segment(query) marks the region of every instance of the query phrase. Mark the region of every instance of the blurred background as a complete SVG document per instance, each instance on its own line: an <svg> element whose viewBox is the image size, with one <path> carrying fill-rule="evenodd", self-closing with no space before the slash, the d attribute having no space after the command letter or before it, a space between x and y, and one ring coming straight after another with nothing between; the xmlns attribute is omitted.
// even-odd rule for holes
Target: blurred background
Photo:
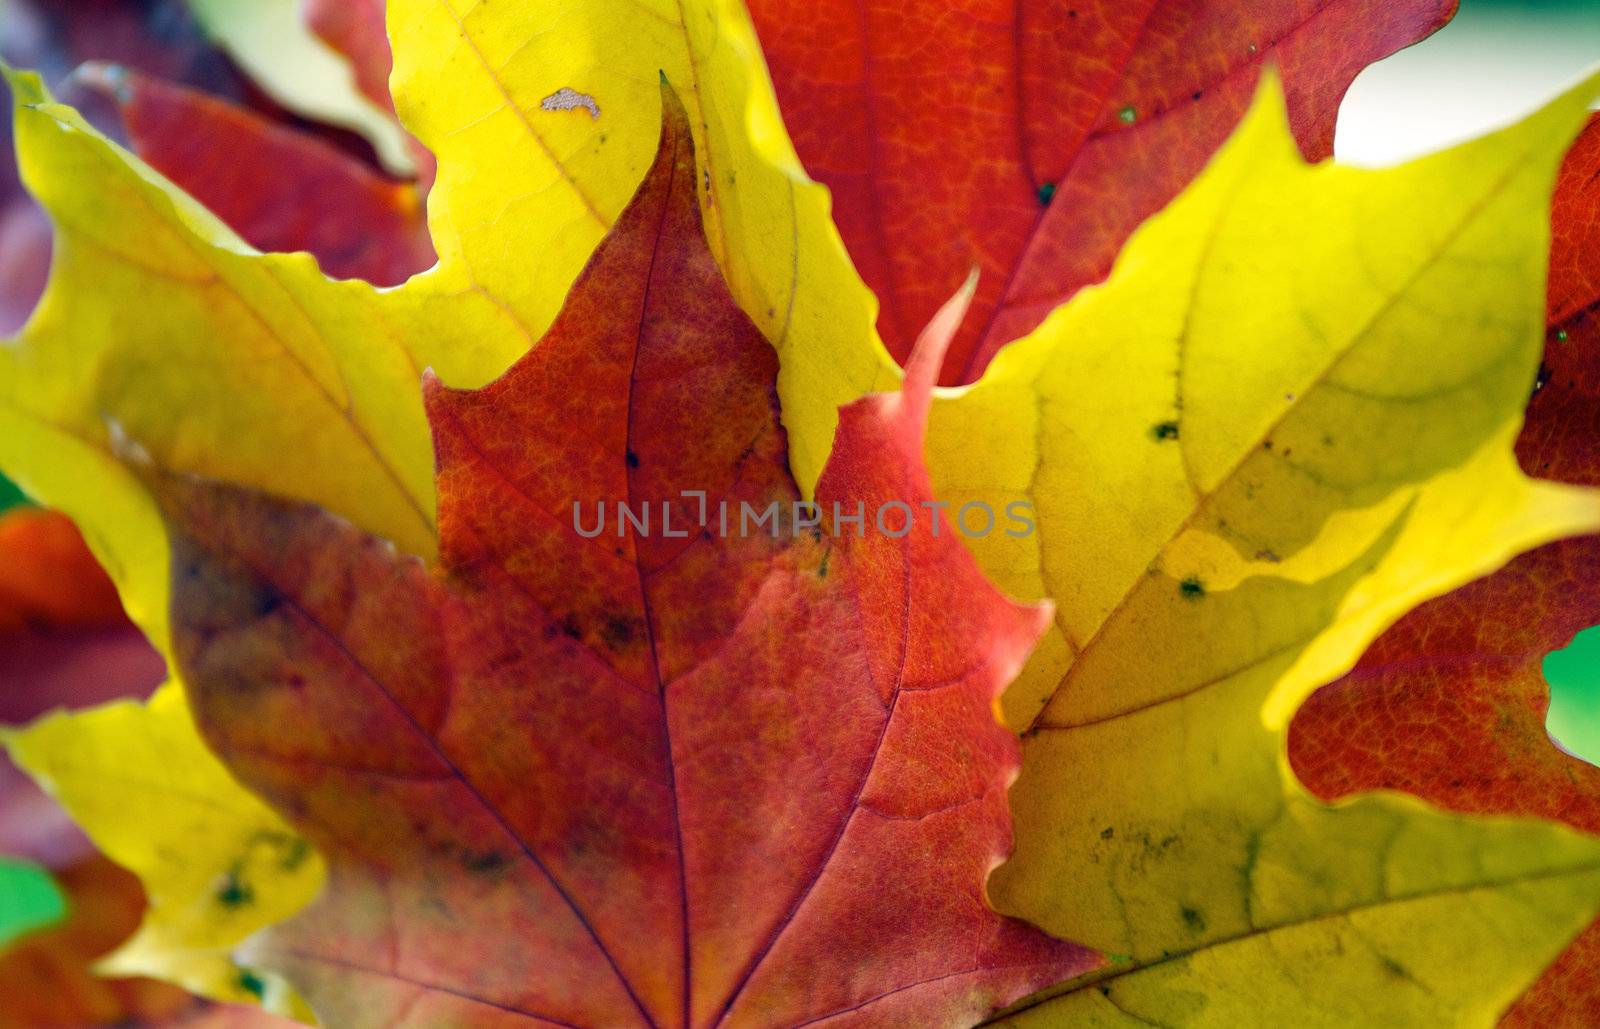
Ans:
<svg viewBox="0 0 1600 1029"><path fill-rule="evenodd" d="M1342 105L1334 149L1339 160L1365 165L1392 164L1462 141L1519 118L1587 70L1600 66L1600 0L1462 0L1458 15L1436 35L1371 66L1357 78Z"/></svg>

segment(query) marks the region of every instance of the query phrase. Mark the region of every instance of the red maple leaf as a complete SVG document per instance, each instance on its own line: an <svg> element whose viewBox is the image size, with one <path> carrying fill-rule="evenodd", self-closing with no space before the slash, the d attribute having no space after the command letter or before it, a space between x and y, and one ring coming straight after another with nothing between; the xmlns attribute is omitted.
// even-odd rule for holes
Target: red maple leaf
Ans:
<svg viewBox="0 0 1600 1029"><path fill-rule="evenodd" d="M557 1024L800 1024L832 1018L883 1024L968 1023L1038 988L1094 966L1096 957L989 910L983 882L1010 847L1006 790L1018 767L1017 740L998 723L995 702L1043 627L1046 612L1005 601L985 580L948 524L936 529L920 450L931 382L960 305L945 312L912 363L904 393L868 398L846 408L812 522L789 472L775 391L776 355L731 297L702 237L686 115L665 91L662 148L640 191L593 257L548 335L502 379L476 393L425 387L438 461L441 565L431 570L321 510L223 485L151 473L173 535L175 649L202 733L242 780L286 815L327 857L331 885L307 913L260 936L250 961L287 972L330 1025L484 1023L515 1016ZM652 512L653 532L631 524L583 539L573 509L599 502ZM746 507L780 512L771 529L742 525ZM724 503L741 524L722 532Z"/></svg>
<svg viewBox="0 0 1600 1029"><path fill-rule="evenodd" d="M972 317L955 338L942 376L949 383L973 382L1002 345L1027 333L1078 289L1102 279L1131 232L1181 191L1227 138L1250 102L1262 66L1273 61L1282 73L1294 132L1309 160L1330 156L1337 108L1349 84L1366 65L1432 33L1452 16L1457 0L986 0L954 7L941 0L750 0L787 126L807 171L833 191L833 214L856 266L882 303L878 326L891 353L904 360L916 333L976 264L982 273Z"/></svg>

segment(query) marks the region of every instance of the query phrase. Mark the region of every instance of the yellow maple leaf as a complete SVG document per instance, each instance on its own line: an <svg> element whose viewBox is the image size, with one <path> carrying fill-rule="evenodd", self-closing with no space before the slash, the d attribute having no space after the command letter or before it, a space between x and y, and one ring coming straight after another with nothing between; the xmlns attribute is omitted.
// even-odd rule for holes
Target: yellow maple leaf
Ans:
<svg viewBox="0 0 1600 1029"><path fill-rule="evenodd" d="M1286 766L1284 724L1308 693L1348 669L1378 632L1416 603L1493 569L1524 548L1600 525L1600 501L1591 493L1526 479L1511 453L1542 346L1549 198L1557 166L1600 83L1590 81L1516 127L1438 156L1382 172L1304 163L1293 145L1277 83L1269 76L1248 119L1202 177L1131 240L1108 284L1084 293L1000 357L981 384L938 405L928 445L937 487L953 503L1023 496L1033 501L1039 531L1021 541L999 533L972 542L991 574L1015 593L1055 600L1055 628L1007 699L1009 717L1024 734L1024 771L1012 794L1017 850L989 883L996 906L1122 959L1024 1018L1067 1024L1432 1024L1490 1021L1600 908L1600 842L1545 824L1452 817L1398 796L1369 796L1332 808L1306 795Z"/></svg>
<svg viewBox="0 0 1600 1029"><path fill-rule="evenodd" d="M54 795L108 857L139 875L146 886L152 917L99 967L105 974L162 978L226 1002L261 1002L283 1014L309 1020L310 1013L285 982L264 971L234 967L229 950L256 929L288 917L310 901L324 881L322 861L304 838L283 826L265 804L236 783L198 738L178 687L166 685L146 705L126 700L78 714L50 714L22 733L0 733L14 760ZM232 855L231 864L220 868L204 857L213 854Z"/></svg>

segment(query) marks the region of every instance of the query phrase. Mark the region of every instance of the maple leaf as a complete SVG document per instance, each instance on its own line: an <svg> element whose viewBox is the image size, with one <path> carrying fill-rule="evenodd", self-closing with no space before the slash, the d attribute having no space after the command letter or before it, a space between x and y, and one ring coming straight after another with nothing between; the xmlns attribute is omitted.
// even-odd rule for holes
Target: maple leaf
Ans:
<svg viewBox="0 0 1600 1029"><path fill-rule="evenodd" d="M1373 644L1350 675L1312 695L1290 726L1289 751L1295 771L1310 790L1329 800L1371 789L1400 789L1455 811L1546 817L1591 833L1600 832L1600 769L1553 746L1547 731L1548 690L1542 671L1543 659L1581 630L1600 623L1600 537L1560 541L1524 555L1499 572L1415 610ZM1600 228L1600 120L1593 120L1563 164L1554 200L1547 339L1540 388L1532 400L1516 449L1524 469L1566 483L1600 487L1600 458L1595 445L1600 396L1600 266L1593 257ZM1600 1021L1600 925L1591 925L1501 1020L1511 1026L1582 1025Z"/></svg>
<svg viewBox="0 0 1600 1029"><path fill-rule="evenodd" d="M391 179L313 136L217 98L116 67L89 66L75 74L74 85L106 96L115 106L131 146L150 165L193 196L258 249L270 252L310 251L332 278L363 278L379 286L398 285L435 261L416 185Z"/></svg>
<svg viewBox="0 0 1600 1029"><path fill-rule="evenodd" d="M1364 66L1432 33L1454 14L1455 0L1295 0L1083 0L1070 4L992 0L965 6L957 17L942 0L751 0L750 7L773 77L785 121L807 170L832 190L835 217L857 267L883 305L877 322L890 352L903 359L918 329L975 264L983 271L973 315L953 345L944 377L955 384L974 381L1001 346L1028 333L1078 289L1103 278L1131 231L1180 192L1222 143L1248 105L1262 67L1274 62L1286 84L1292 128L1309 160L1330 156L1337 108L1351 81Z"/></svg>
<svg viewBox="0 0 1600 1029"><path fill-rule="evenodd" d="M432 494L425 426L413 387L417 364L431 364L457 386L489 381L546 329L572 279L637 182L655 135L655 68L690 84L691 124L705 157L700 168L710 243L739 302L777 346L791 463L801 490L809 490L828 452L839 404L894 379L894 370L870 341L871 304L836 243L821 192L803 181L759 72L753 36L736 4L584 4L547 25L531 25L518 4L453 5L401 0L393 8L400 109L445 163L431 209L441 268L395 293L376 296L355 283L330 290L306 261L253 255L203 211L111 148L36 89L18 116L28 180L49 202L70 252L41 318L12 348L0 349L0 462L91 526L139 621L166 647L167 553L144 489L108 458L107 417L146 445L162 466L200 473L323 504L416 553L432 550ZM1355 583L1395 599L1336 629L1318 657L1329 665L1407 603L1498 559L1469 547L1414 550L1404 535L1392 552L1415 557ZM1462 534L1506 530L1501 552L1585 522L1587 510L1521 512L1527 493L1516 489L1466 521ZM1461 962L1468 1004L1517 977L1509 962L1535 963L1572 910L1533 925L1513 956L1481 949L1492 970ZM999 495L1021 465L1036 463L1054 506L1072 448L1018 449L1014 439L989 451L981 491ZM1463 432L1461 448L1482 458L1462 466L1442 499L1459 501L1465 481L1505 485L1479 427ZM1046 572L1037 554L1001 556L990 547L982 555L1015 588L1040 596ZM161 312L161 324L115 324L74 296L131 296ZM1369 538L1382 513L1346 524L1295 569L1350 561L1349 540ZM1211 774L1166 737L1147 747L1150 769L1178 765L1176 796ZM1186 927L1216 916L1210 908L1179 906L1153 888L1134 904ZM1405 216L1480 180L1456 167L1399 207ZM207 759L176 693L152 721L192 745L197 768ZM1073 535L1073 524L1052 512L1039 523L1052 548L1064 538L1116 555L1124 541ZM1096 493L1108 507L1138 496L1147 479L1111 474ZM1276 798L1283 784L1270 782L1257 760L1251 775L1226 785L1248 799ZM1412 904L1417 935L1432 937L1455 912L1450 904ZM1026 394L973 391L996 403L1000 426L1036 409ZM1311 841L1299 871L1342 862L1339 835ZM1309 671L1281 681L1273 717L1282 718L1317 673ZM1438 860L1416 859L1438 882L1458 873L1450 845L1434 835ZM128 806L94 812L92 823L132 834ZM1359 996L1367 982L1334 966L1329 989ZM1166 415L1127 438L1176 439ZM232 855L203 841L186 873ZM1238 323L1241 338L1264 341L1271 316ZM1549 850L1550 865L1582 864L1569 840ZM1033 668L1064 664L1056 630ZM1135 368L1084 395L1112 397L1125 389ZM1423 446L1421 480L1448 461ZM1116 323L1094 327L1108 339L1139 340ZM1226 576L1199 583L1212 600L1228 592ZM1247 700L1234 724L1254 727L1260 708ZM1452 845L1472 849L1478 830L1466 822ZM1087 559L1091 587L1117 576ZM1194 980L1174 975L1169 996L1194 991ZM1230 874L1214 895L1223 898L1243 866L1224 864ZM1280 207L1274 226L1299 222L1299 212ZM185 883L198 911L212 894ZM955 447L934 457L962 471ZM540 257L531 268L507 259L526 252ZM1151 988L1160 975L1119 978ZM284 453L316 456L289 469ZM1129 464L1137 471L1148 455L1134 447ZM1500 411L1509 386L1483 406ZM87 741L63 722L62 740ZM970 454L990 438L974 430ZM1524 246L1522 222L1506 232ZM1346 945L1352 963L1369 952ZM1306 900L1287 886L1279 899ZM1250 302L1222 304L1248 314ZM1423 507L1419 526L1439 512Z"/></svg>
<svg viewBox="0 0 1600 1029"><path fill-rule="evenodd" d="M346 127L366 137L390 171L403 175L415 172L410 142L386 105L380 105L361 89L357 70L312 30L312 26L301 16L301 0L253 0L247 4L229 0L186 0L201 26L240 66L278 102L321 123Z"/></svg>
<svg viewBox="0 0 1600 1029"><path fill-rule="evenodd" d="M1013 606L986 584L954 534L923 521L906 534L713 535L718 516L695 513L694 489L734 508L798 508L776 404L776 355L728 294L701 234L696 167L685 113L665 88L661 154L543 340L502 379L478 392L426 391L439 465L441 568L435 573L319 510L227 486L158 478L174 548L176 655L204 735L239 776L303 830L330 862L331 886L309 911L250 945L256 961L289 973L324 1019L340 1025L477 1020L510 1013L561 1024L794 1024L849 1015L875 1022L964 1023L1097 961L1089 953L992 914L982 880L1008 844L1005 790L1016 769L1015 739L998 724L995 701L1036 637L1044 611ZM832 513L932 500L920 460L923 419L940 350L932 341L903 394L870 398L847 410L816 501ZM583 540L568 512L589 502L670 507L682 528Z"/></svg>
<svg viewBox="0 0 1600 1029"><path fill-rule="evenodd" d="M184 21L181 6L100 3L93 17L71 16L55 3L8 8L0 29L6 50L62 72L84 58L123 61L206 89L203 93L117 65L80 67L66 82L76 97L103 93L138 153L186 185L260 247L313 251L332 273L398 283L433 260L413 188L378 176L303 126L287 127L271 105L248 104L247 87ZM121 975L159 975L223 1000L254 1000L265 991L281 1011L301 1011L280 984L234 967L225 952L263 919L283 917L306 901L320 882L320 865L305 859L285 869L269 862L254 877L268 897L242 913L216 902L231 874L264 862L262 840L291 840L285 853L304 848L266 808L231 781L186 725L188 715L175 687L148 709L126 703L82 716L61 715L40 724L36 739L59 750L44 759L21 744L33 767L77 816L96 823L95 840L150 884L156 901L144 916L144 930L103 964ZM16 723L60 704L76 708L115 697L144 696L161 680L162 660L126 620L110 586L69 523L57 513L17 512L0 529L0 573L22 606L0 612L0 629L19 618L28 622L0 642L0 720ZM4 777L2 823L26 828L31 841L54 835L66 816L14 771ZM48 234L6 250L24 277L43 276L50 253ZM188 853L179 855L140 836L156 808L167 814L157 821ZM14 202L10 225L31 225L34 207ZM38 291L24 286L16 298L23 311L31 309ZM30 18L45 31L19 36L9 30ZM153 23L165 26L159 44L149 37Z"/></svg>
<svg viewBox="0 0 1600 1029"><path fill-rule="evenodd" d="M441 266L381 297L353 282L332 290L310 262L288 255L257 256L206 210L112 146L29 77L16 78L17 144L24 177L57 224L55 284L23 336L0 351L0 466L85 527L133 617L160 651L169 654L167 548L149 496L111 457L109 423L139 440L165 465L320 503L419 555L434 549L432 463L415 375L426 364L456 385L492 380L548 325L573 276L642 174L657 135L657 70L695 85L692 121L707 170L711 237L740 300L783 354L780 389L831 400L786 417L792 468L808 491L830 449L839 404L899 380L890 360L870 345L871 308L828 219L824 192L804 181L783 134L742 8L715 0L665 4L643 19L636 4L588 4L542 26L515 5L478 5L464 19L432 0L393 3L397 98L409 124L443 160L446 173L429 205ZM257 872L258 893L275 904L217 911L217 883L254 854L247 841L294 834L228 776L198 738L178 688L168 687L147 709L128 704L47 725L29 762L104 851L141 873L152 900L148 936L170 948L139 950L144 966L216 997L235 998L240 974L223 958L232 945L306 896L298 870L276 883L271 862ZM541 99L573 85L598 97L599 117L542 108ZM174 810L182 847L151 847L143 810ZM128 320L100 308L113 297L160 317ZM220 814L214 832L196 817L207 805ZM540 254L532 267L506 262L516 252ZM285 453L316 457L290 468Z"/></svg>
<svg viewBox="0 0 1600 1029"><path fill-rule="evenodd" d="M296 1025L253 1008L207 1004L169 984L143 979L105 977L94 963L137 927L144 902L138 879L102 856L89 855L58 869L52 876L66 903L63 918L0 945L0 994L6 1001L0 1012L0 1029L39 1029L133 1025L171 1029L289 1029Z"/></svg>
<svg viewBox="0 0 1600 1029"><path fill-rule="evenodd" d="M49 790L106 856L139 875L150 904L136 932L98 965L108 975L159 977L219 1001L250 1003L265 1000L272 1010L299 1017L305 1010L280 979L261 970L236 966L231 950L257 929L295 913L315 895L325 879L322 861L299 835L288 829L260 800L239 785L207 749L195 731L179 687L168 684L146 703L124 700L77 714L53 713L23 731L0 733L13 760Z"/></svg>
<svg viewBox="0 0 1600 1029"><path fill-rule="evenodd" d="M1293 144L1280 94L1269 80L1241 129L1190 189L1137 232L1106 285L1079 294L1030 337L1005 349L980 384L934 404L928 453L937 493L953 503L1021 496L1033 501L1039 531L1028 539L969 539L989 574L1013 595L1054 599L1056 623L1005 700L1012 723L1025 730L1023 773L1012 793L1018 847L990 884L997 907L1127 960L1031 1010L1034 1017L1182 1020L1186 997L1206 996L1208 1019L1297 1021L1306 1012L1387 1023L1473 1018L1514 996L1600 901L1600 849L1541 823L1509 824L1436 814L1389 796L1364 797L1330 809L1285 775L1283 725L1308 692L1344 672L1373 637L1414 603L1492 569L1522 548L1596 525L1594 495L1524 478L1510 449L1539 357L1550 181L1596 85L1590 82L1517 127L1422 161L1378 172L1302 162Z"/></svg>

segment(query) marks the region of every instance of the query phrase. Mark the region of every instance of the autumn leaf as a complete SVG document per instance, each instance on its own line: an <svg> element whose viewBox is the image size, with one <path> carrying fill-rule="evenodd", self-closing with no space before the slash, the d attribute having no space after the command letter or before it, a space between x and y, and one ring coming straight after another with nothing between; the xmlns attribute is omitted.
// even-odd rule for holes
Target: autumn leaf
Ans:
<svg viewBox="0 0 1600 1029"><path fill-rule="evenodd" d="M84 707L120 697L147 695L163 678L163 663L124 614L111 581L95 561L74 525L59 513L19 506L0 515L0 688L0 724L17 724L58 706ZM6 800L6 791L0 788L0 801Z"/></svg>
<svg viewBox="0 0 1600 1029"><path fill-rule="evenodd" d="M936 492L958 505L1021 495L1035 504L1037 534L968 540L992 576L1014 596L1054 598L1056 622L1006 703L1024 738L1024 773L1012 793L1018 849L990 884L998 907L1126 960L1032 1013L1050 1019L1137 1017L1167 1023L1200 1016L1184 1005L1206 997L1204 1022L1303 1021L1306 1013L1390 1023L1470 1019L1512 998L1600 902L1596 844L1539 824L1469 821L1381 795L1325 808L1285 775L1282 727L1305 695L1348 668L1371 638L1415 602L1492 569L1519 549L1596 524L1594 496L1523 478L1510 451L1539 353L1550 181L1595 86L1588 84L1517 127L1423 161L1380 172L1303 163L1294 148L1279 92L1268 81L1252 114L1196 184L1134 236L1107 285L1085 292L1000 356L979 385L935 404L928 445Z"/></svg>
<svg viewBox="0 0 1600 1029"><path fill-rule="evenodd" d="M903 359L918 330L975 264L983 271L972 317L957 337L943 378L955 384L974 381L1001 346L1028 333L1082 286L1101 280L1132 230L1180 192L1224 141L1248 105L1261 70L1271 61L1283 75L1294 133L1309 160L1330 156L1337 107L1353 77L1366 65L1432 33L1453 15L1456 0L1297 0L1269 3L1232 0L1083 0L1069 5L986 0L955 13L940 0L908 4L894 0L750 0L751 12L765 49L784 117L805 167L833 192L835 218L856 265L882 305L877 324L890 351Z"/></svg>
<svg viewBox="0 0 1600 1029"><path fill-rule="evenodd" d="M169 11L108 3L92 18L68 16L46 4L40 60L61 70L86 57L128 61L215 92L199 92L119 66L78 71L67 80L75 95L86 98L97 85L121 111L124 132L143 156L181 180L261 247L314 250L331 272L395 283L432 262L414 189L382 178L304 129L286 127L255 105L245 106L242 81ZM60 753L33 765L80 817L96 820L95 839L153 884L157 903L145 914L145 930L107 964L123 975L159 975L224 1000L252 1000L275 989L280 1010L300 1011L284 989L234 966L225 953L264 919L283 917L307 900L321 879L317 864L309 859L280 874L273 865L256 879L272 895L243 916L214 918L210 910L233 869L258 860L261 839L293 838L266 808L235 785L195 737L177 689L147 710L130 703L82 716L58 715L39 728L37 739L60 742ZM79 707L117 697L144 697L162 678L162 661L123 616L114 592L68 522L59 514L16 513L0 532L0 573L26 607L15 614L28 622L0 641L0 720L17 723L55 706ZM31 789L12 788L14 771L6 775L2 824L27 827L34 838L66 817ZM162 822L182 844L181 855L137 837L155 825L145 813L157 807L172 815ZM10 248L6 254L43 275L49 256L48 237L41 246ZM149 25L128 17L138 7L140 17L166 25L161 45L148 38ZM71 610L93 609L74 626ZM20 300L31 308L34 297L25 289ZM67 724L85 735L57 731Z"/></svg>
<svg viewBox="0 0 1600 1029"><path fill-rule="evenodd" d="M122 609L111 580L92 558L73 523L58 514L28 507L17 507L0 514L0 634L15 632L31 624L47 623L59 627L112 627L123 621Z"/></svg>
<svg viewBox="0 0 1600 1029"><path fill-rule="evenodd" d="M366 137L390 171L403 175L415 171L408 140L389 109L377 103L360 89L355 68L313 31L301 12L301 0L186 0L202 27L247 73L283 106L323 123L345 127Z"/></svg>
<svg viewBox="0 0 1600 1029"><path fill-rule="evenodd" d="M1496 574L1422 606L1381 636L1349 675L1313 695L1291 723L1290 753L1295 771L1311 791L1330 800L1369 789L1400 789L1455 811L1547 817L1591 833L1600 832L1600 769L1553 746L1546 729L1548 689L1541 670L1545 656L1600 620L1600 539L1593 536L1554 543L1521 557ZM1516 449L1523 468L1547 478L1588 486L1600 485L1596 413L1600 408L1600 326L1593 314L1600 301L1600 266L1593 256L1600 228L1600 121L1592 121L1562 167L1554 200L1547 342L1539 392L1534 395ZM1514 1026L1588 1025L1600 1020L1600 926L1590 926L1506 1015L1502 1023Z"/></svg>
<svg viewBox="0 0 1600 1029"><path fill-rule="evenodd" d="M263 971L237 966L230 955L238 943L263 926L287 917L305 905L323 884L322 860L255 797L235 782L197 736L180 692L169 684L147 703L126 700L77 714L54 713L24 730L0 734L14 761L39 781L87 832L100 852L140 876L150 907L130 939L117 938L118 947L100 965L108 974L158 977L217 1000L244 1003L266 1000L278 1012L298 1015L303 1009L284 983Z"/></svg>
<svg viewBox="0 0 1600 1029"><path fill-rule="evenodd" d="M461 5L430 0L391 0L388 17L396 65L391 83L402 122L439 160L440 174L429 204L429 223L442 266L409 293L438 327L425 360L453 385L480 385L499 374L548 328L575 277L629 198L655 151L658 72L683 85L701 165L702 209L709 244L738 302L777 349L791 466L808 496L829 454L840 407L874 390L896 388L899 371L873 335L873 302L845 253L829 214L828 192L805 178L779 117L748 15L739 0L602 0L540 13L518 4Z"/></svg>
<svg viewBox="0 0 1600 1029"><path fill-rule="evenodd" d="M385 0L306 0L302 5L302 15L308 28L349 62L358 90L375 104L392 112L394 108L388 84L393 62L385 22Z"/></svg>
<svg viewBox="0 0 1600 1029"><path fill-rule="evenodd" d="M116 67L90 67L75 74L74 85L100 94L115 105L132 148L156 170L197 199L259 250L270 252L310 251L332 278L362 278L379 286L395 286L432 265L434 256L425 225L421 199L413 183L394 180L304 131L275 123L254 112L210 96Z"/></svg>
<svg viewBox="0 0 1600 1029"><path fill-rule="evenodd" d="M144 902L138 879L103 857L91 855L62 868L53 875L67 903L63 917L0 948L0 995L7 1000L0 1012L0 1029L78 1029L95 1025L140 1026L155 1029L288 1029L295 1025L253 1008L207 1004L169 984L142 979L108 977L99 973L94 962L137 927Z"/></svg>
<svg viewBox="0 0 1600 1029"><path fill-rule="evenodd" d="M775 353L730 297L701 235L696 168L686 114L666 89L660 157L580 279L551 331L504 378L478 392L425 389L438 455L441 555L438 573L318 510L225 485L157 476L174 548L173 622L177 657L205 737L243 781L280 809L328 858L331 886L305 914L251 942L254 961L286 972L330 1025L460 1022L508 1014L563 1024L795 1024L849 1014L877 1023L963 1024L1097 960L990 912L982 882L1009 842L1005 790L1015 772L1015 740L997 723L995 701L1038 633L1043 611L1014 606L989 587L954 535L922 522L908 534L814 535L789 521L805 518L778 420ZM932 339L905 393L868 399L848 410L816 501L831 513L931 500L920 459L923 420L942 341ZM571 511L591 503L658 509L659 530L584 539ZM695 491L740 512L774 507L786 531L716 534L717 514L696 515Z"/></svg>
<svg viewBox="0 0 1600 1029"><path fill-rule="evenodd" d="M441 267L391 294L325 282L307 260L259 256L149 169L128 161L32 84L18 122L28 179L52 207L67 253L39 320L0 356L0 463L79 518L154 640L166 648L169 560L159 520L142 484L111 457L118 437L135 439L162 466L322 505L411 552L432 555L434 491L416 369L431 364L456 387L489 382L548 328L580 266L615 219L649 160L657 67L686 84L709 242L740 304L774 342L796 486L809 493L831 442L839 404L895 378L870 339L871 308L827 223L823 194L802 179L757 66L753 36L735 4L586 4L534 25L518 4L451 5L402 0L393 9L400 110L445 162L430 214ZM1107 894L1093 876L1051 892L1047 907L1133 901L1151 929L1120 974L1055 1006L1152 1002L1168 1013L1202 984L1233 1000L1242 973L1282 1008L1296 992L1269 975L1297 970L1250 957L1308 936L1271 930L1198 951L1185 932L1215 943L1237 919L1240 871L1259 868L1260 916L1319 911L1345 932L1372 929L1366 920L1333 918L1343 900L1373 897L1372 847L1386 827L1419 828L1388 868L1408 901L1373 906L1383 962L1342 934L1325 985L1336 1000L1385 994L1386 1011L1422 1003L1392 981L1432 980L1441 964L1472 987L1457 994L1463 1010L1478 1011L1512 990L1593 902L1593 884L1570 882L1592 854L1563 834L1541 852L1535 829L1441 820L1407 807L1364 807L1335 825L1288 786L1293 812L1250 865L1230 850L1253 817L1282 795L1281 740L1259 729L1264 699L1272 726L1407 605L1494 564L1512 550L1589 523L1589 505L1508 479L1514 396L1532 383L1532 358L1489 318L1467 330L1441 320L1453 349L1423 370L1480 388L1439 423L1453 438L1420 437L1413 468L1378 467L1373 479L1297 512L1262 505L1253 517L1309 545L1234 552L1239 540L1081 533L1073 493L1103 511L1126 503L1145 514L1190 501L1171 465L1180 436L1210 463L1253 423L1271 424L1275 391L1321 352L1300 335L1282 280L1261 281L1263 267L1290 270L1340 302L1332 317L1356 317L1386 285L1359 282L1357 254L1386 274L1443 240L1466 195L1485 200L1466 242L1501 233L1522 262L1440 261L1470 300L1517 316L1539 249L1526 230L1540 201L1537 155L1524 164L1488 146L1411 178L1334 178L1327 206L1360 198L1364 218L1326 218L1381 235L1319 237L1284 165L1302 175L1281 124L1251 196L1268 195L1256 229L1224 241L1267 241L1260 263L1226 246L1195 266L1223 271L1217 290L1180 266L1198 234L1172 229L1179 268L1146 243L1142 284L1063 316L1104 360L1079 367L1059 337L1041 329L1041 397L1055 400L1073 375L1071 401L1127 398L1125 419L1091 402L1058 438L1036 430L1060 409L1011 382L940 403L935 470L970 496L1040 498L1040 551L1012 555L978 543L982 557L1009 588L1034 596L1056 593L1082 618L1085 591L1127 588L1164 552L1153 581L1216 622L1189 637L1146 634L1127 681L1145 689L1261 642L1255 624L1213 655L1203 650L1246 606L1288 621L1306 615L1313 637L1289 676L1290 651L1236 691L1213 725L1219 749L1241 741L1234 766L1216 772L1171 733L1117 741L1147 761L1123 776L1105 771L1121 753L1099 753L1070 787L1133 800L1115 826L1076 816L1060 826L1092 847L1117 838L1106 866L1117 872L1147 847L1152 874L1143 894ZM1197 371L1213 382L1176 413L1164 363L1128 366L1107 347L1148 358L1183 293L1171 281L1194 285ZM176 896L213 915L239 842L199 839ZM1409 304L1435 287L1426 273L1402 291L1372 361L1414 371L1402 345L1442 331ZM1561 902L1516 917L1512 950L1412 951L1410 937L1468 948L1508 894ZM1219 845L1207 854L1206 824L1175 849L1155 827L1184 795L1221 798ZM232 783L196 739L177 692L151 721L187 747L203 784ZM1037 709L1067 669L1059 620L1014 707ZM1480 908L1456 939L1458 901L1405 893L1477 882ZM1480 849L1510 877L1496 892L1461 861ZM83 765L65 770L63 796L117 770ZM1176 861L1229 874L1193 877L1194 894L1171 888ZM131 831L127 807L89 813L100 830ZM161 312L149 321L113 318L104 297ZM1174 962L1146 963L1161 933L1183 940ZM1235 424L1221 408L1222 383L1245 388ZM1327 602L1322 611L1277 602L1295 589ZM1551 119L1525 131L1553 148L1562 131ZM1391 448L1350 459L1359 481ZM1182 210L1223 207L1213 184ZM1282 225L1305 225L1313 246L1282 240ZM1396 420L1387 411L1365 443L1386 439ZM1459 519L1469 484L1488 499ZM1505 205L1491 187L1496 169L1507 173ZM1248 350L1208 366L1225 349L1221 337ZM148 768L152 755L136 753L121 768ZM1521 886L1542 859L1551 877ZM63 720L59 750L82 726ZM1461 522L1429 543L1430 527ZM1258 579L1278 589L1261 604Z"/></svg>
<svg viewBox="0 0 1600 1029"><path fill-rule="evenodd" d="M460 24L447 6L411 0L394 4L397 98L410 126L443 160L446 172L429 205L441 266L381 296L355 282L331 289L311 262L291 255L256 256L209 212L115 148L32 79L14 77L18 150L24 178L56 222L58 257L53 288L22 337L0 350L0 466L76 521L115 580L129 613L161 651L168 652L168 548L151 500L110 454L115 432L136 438L164 465L326 505L415 554L433 552L431 452L415 376L429 365L454 385L477 385L496 377L547 327L579 267L639 180L658 132L657 70L694 84L691 119L710 175L706 204L720 228L708 233L739 299L783 355L779 390L819 401L786 415L791 465L804 490L812 487L831 445L839 405L898 379L891 362L870 344L871 308L828 219L824 193L802 179L759 71L753 34L741 9L718 2L671 3L642 18L637 4L588 4L544 26L509 5L480 5ZM54 743L69 753L51 787L63 799L96 797L107 778L144 798L135 803L75 805L93 839L140 873L152 898L153 934L175 949L150 959L209 995L232 996L239 972L217 962L269 912L232 912L227 943L210 930L185 940L186 911L204 911L231 868L251 856L239 841L285 834L286 826L236 785L199 740L178 689L163 702L81 725L64 716ZM224 829L183 840L184 867L151 860L137 866L119 847L143 847L142 808L197 800L216 809ZM563 87L596 96L600 117L541 105ZM120 739L142 731L165 741L178 758ZM117 304L160 313L149 320L119 317ZM118 755L115 764L77 761L83 751ZM596 220L579 195L606 200ZM283 887L284 904L304 895L293 881ZM508 259L515 252L540 255L531 266ZM260 894L278 897L277 883L261 882ZM208 989L196 977L207 969L218 976ZM315 457L289 465L286 453Z"/></svg>

